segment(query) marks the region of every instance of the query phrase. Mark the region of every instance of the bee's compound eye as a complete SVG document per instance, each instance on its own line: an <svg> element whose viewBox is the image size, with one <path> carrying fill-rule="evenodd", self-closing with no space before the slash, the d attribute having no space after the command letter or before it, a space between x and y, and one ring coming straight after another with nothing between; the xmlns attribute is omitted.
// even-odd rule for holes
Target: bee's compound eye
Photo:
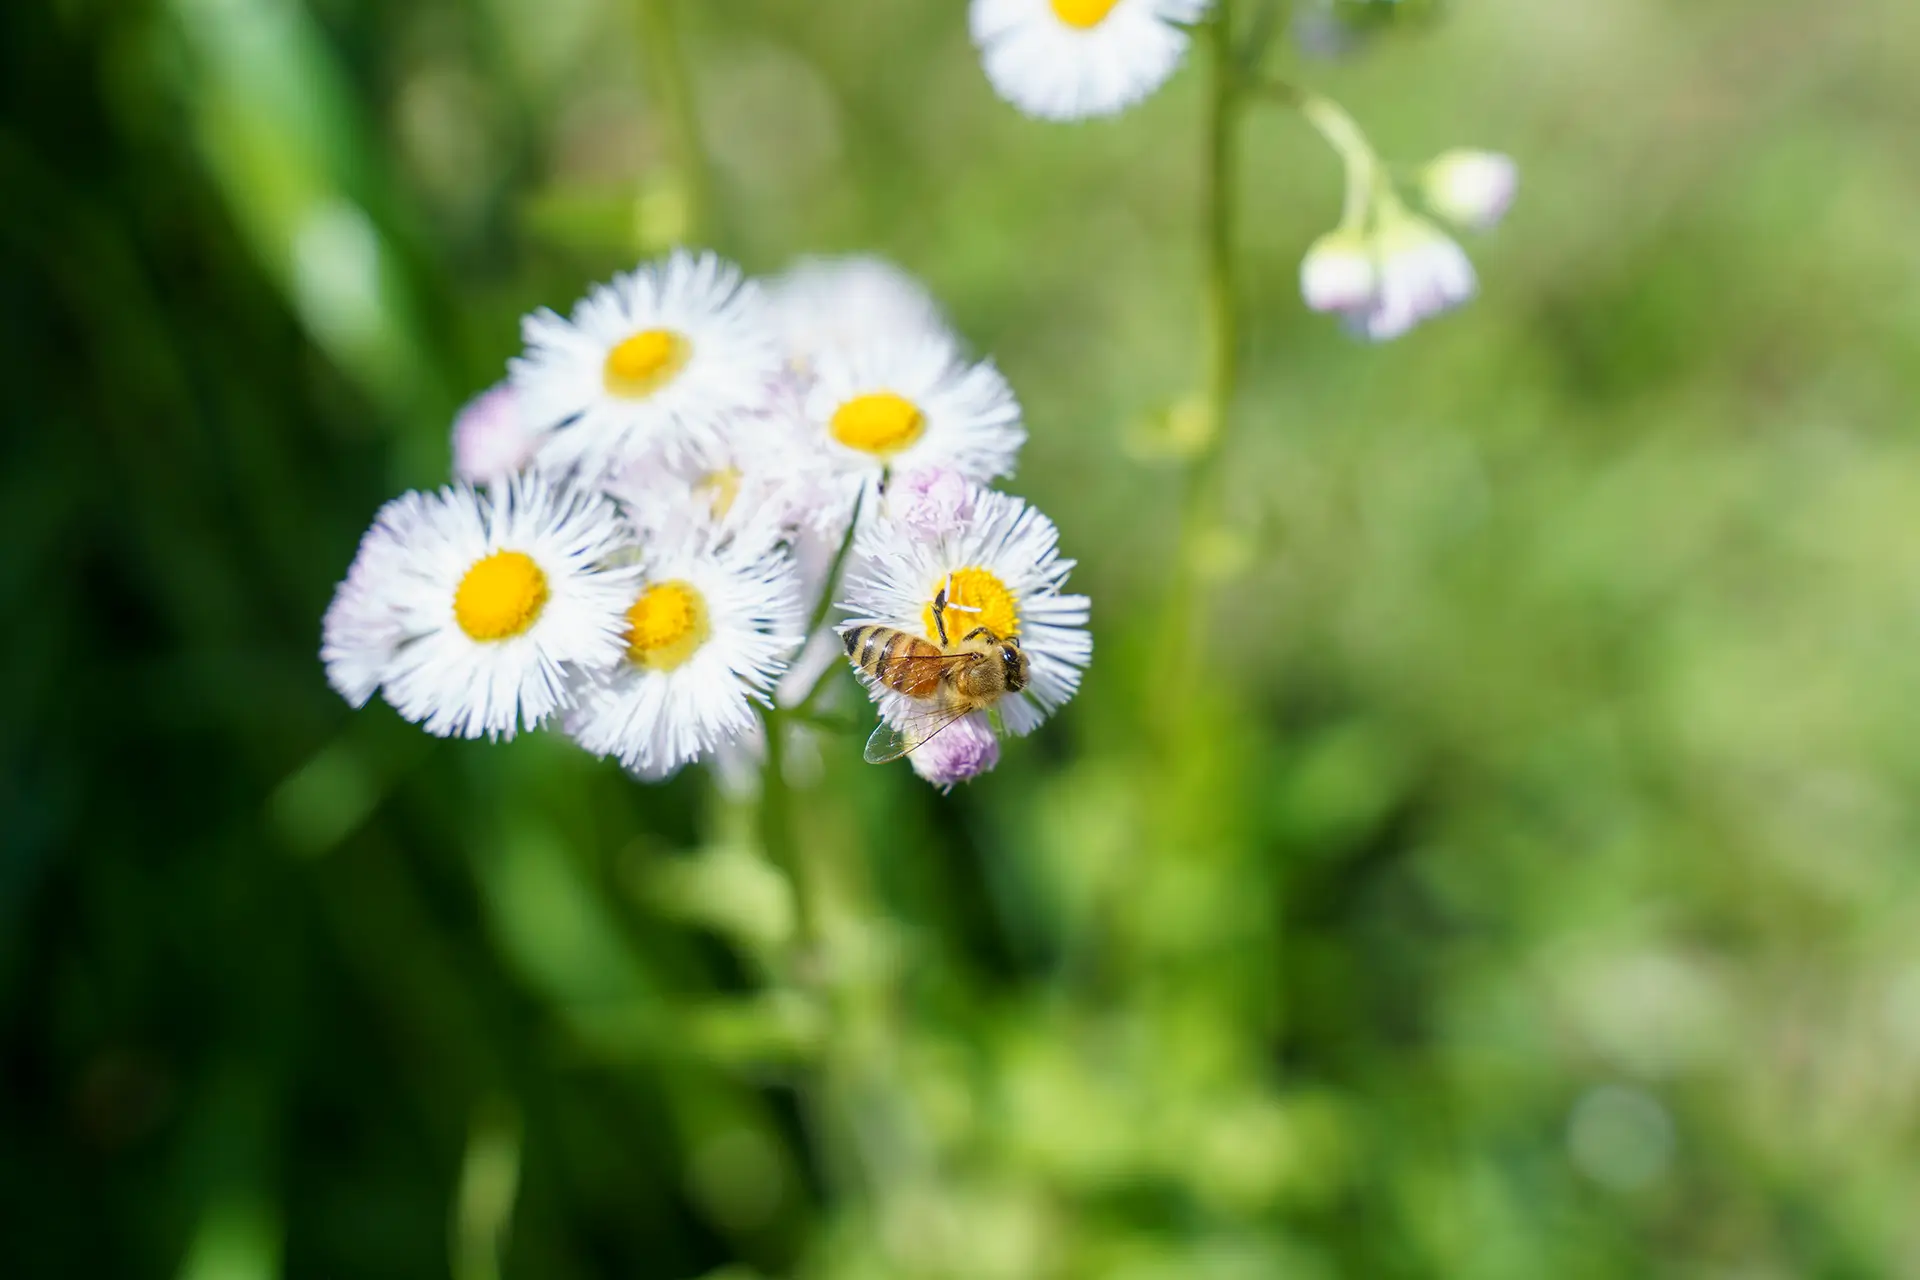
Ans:
<svg viewBox="0 0 1920 1280"><path fill-rule="evenodd" d="M1003 645L1001 652L1002 661L1012 668L1017 663L1018 659L1017 651L1012 645Z"/></svg>

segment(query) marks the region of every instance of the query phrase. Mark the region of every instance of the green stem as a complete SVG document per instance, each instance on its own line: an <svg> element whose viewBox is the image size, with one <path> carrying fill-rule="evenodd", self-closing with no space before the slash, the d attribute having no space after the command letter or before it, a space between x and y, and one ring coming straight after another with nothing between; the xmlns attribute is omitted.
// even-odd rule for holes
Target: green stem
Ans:
<svg viewBox="0 0 1920 1280"><path fill-rule="evenodd" d="M832 561L805 633L808 639L821 630L831 609L838 585L857 533L865 495L864 488L857 498L845 533ZM824 692L837 668L836 664L831 664L816 677L813 684L792 709L792 714L798 718L810 718L814 713L816 701Z"/></svg>
<svg viewBox="0 0 1920 1280"><path fill-rule="evenodd" d="M1197 574L1218 494L1220 470L1238 371L1238 323L1235 286L1235 202L1237 194L1237 127L1241 98L1233 47L1232 0L1218 0L1206 31L1210 82L1203 223L1205 240L1205 302L1207 349L1202 397L1209 429L1202 446L1192 459L1185 479L1178 549L1168 610L1170 652L1186 652L1204 631ZM1176 700L1185 696L1177 690L1168 691Z"/></svg>
<svg viewBox="0 0 1920 1280"><path fill-rule="evenodd" d="M788 878L794 911L793 952L797 954L810 949L817 940L818 918L814 896L818 888L806 867L794 836L792 817L792 791L785 774L785 715L776 709L762 711L762 723L766 746L759 807L760 836L765 855Z"/></svg>
<svg viewBox="0 0 1920 1280"><path fill-rule="evenodd" d="M641 31L655 84L655 106L667 123L685 200L685 224L691 239L702 234L709 211L709 179L692 88L680 42L676 0L638 0Z"/></svg>
<svg viewBox="0 0 1920 1280"><path fill-rule="evenodd" d="M1285 81L1260 80L1250 85L1251 90L1263 97L1296 109L1342 159L1347 174L1342 226L1359 227L1366 218L1385 172L1365 133L1344 108L1329 98Z"/></svg>
<svg viewBox="0 0 1920 1280"><path fill-rule="evenodd" d="M836 664L827 667L794 707L785 710L777 707L762 710L762 720L766 743L760 810L762 842L768 858L788 876L795 906L795 946L802 950L815 943L818 922L814 896L819 887L808 873L795 842L791 821L792 792L785 775L785 729L792 722L821 723L813 708ZM804 633L808 640L825 625L843 569L855 540L865 496L864 490L856 499L844 536L832 560Z"/></svg>

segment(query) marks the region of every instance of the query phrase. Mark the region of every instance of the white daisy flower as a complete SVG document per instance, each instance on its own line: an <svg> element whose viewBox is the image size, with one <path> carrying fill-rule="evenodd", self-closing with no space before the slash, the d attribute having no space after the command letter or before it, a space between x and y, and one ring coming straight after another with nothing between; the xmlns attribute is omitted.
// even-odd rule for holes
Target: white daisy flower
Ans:
<svg viewBox="0 0 1920 1280"><path fill-rule="evenodd" d="M392 669L394 657L408 638L402 614L392 588L403 570L409 548L414 545L412 532L430 509L422 495L411 492L382 506L371 530L365 535L343 581L338 586L323 619L321 657L329 684L356 710L366 704Z"/></svg>
<svg viewBox="0 0 1920 1280"><path fill-rule="evenodd" d="M510 380L523 399L523 412L542 432L538 456L541 465L555 470L577 465L591 475L611 473L634 459L654 455L673 457L717 447L731 417L763 407L767 384L781 372L781 357L755 286L714 254L675 250L666 260L645 265L595 289L564 319L544 308L522 320L526 354L509 361Z"/></svg>
<svg viewBox="0 0 1920 1280"><path fill-rule="evenodd" d="M789 362L799 370L811 370L824 353L849 353L916 334L953 338L943 313L929 291L919 281L892 263L870 255L836 258L805 258L764 284L772 319Z"/></svg>
<svg viewBox="0 0 1920 1280"><path fill-rule="evenodd" d="M510 383L502 381L472 398L457 414L451 432L452 471L457 480L476 485L499 482L526 468L532 460L539 436L521 412L520 397Z"/></svg>
<svg viewBox="0 0 1920 1280"><path fill-rule="evenodd" d="M1009 732L1025 735L1074 695L1092 650L1088 597L1061 593L1073 561L1058 556L1058 533L1051 521L1019 499L981 489L975 496L971 521L934 539L918 537L900 520L883 512L858 532L842 607L852 615L844 626L885 625L939 642L932 606L939 591L947 590L950 634L957 618L965 629L983 625L999 636L1017 638L1031 665L1026 689L1002 696L996 705ZM876 683L861 674L888 722L899 726L924 705Z"/></svg>
<svg viewBox="0 0 1920 1280"><path fill-rule="evenodd" d="M733 421L719 445L673 457L655 456L633 461L603 485L619 501L644 542L658 537L677 538L684 528L699 526L724 539L752 525L767 525L782 536L821 524L835 500L833 483L818 450L809 448L792 412L779 417L751 415Z"/></svg>
<svg viewBox="0 0 1920 1280"><path fill-rule="evenodd" d="M753 703L764 705L789 656L801 644L803 621L798 579L788 558L762 526L764 537L735 536L718 542L706 528L687 528L678 539L657 539L647 550L642 581L626 593L624 656L612 671L583 684L579 706L566 717L565 732L594 755L617 757L627 769L645 778L661 778L750 731L757 722Z"/></svg>
<svg viewBox="0 0 1920 1280"><path fill-rule="evenodd" d="M843 353L824 353L801 406L802 428L826 469L839 499L835 512L841 530L858 493L889 475L930 467L947 467L971 481L983 483L1012 473L1025 433L1012 389L990 360L968 364L949 340L924 334Z"/></svg>
<svg viewBox="0 0 1920 1280"><path fill-rule="evenodd" d="M972 0L969 18L973 41L980 50L987 76L1000 96L1031 116L1062 121L1113 114L1148 96L1170 77L1183 59L1190 38L1181 25L1199 22L1210 6L1210 0Z"/></svg>
<svg viewBox="0 0 1920 1280"><path fill-rule="evenodd" d="M630 537L611 500L528 473L483 493L464 486L404 495L383 508L366 537L329 614L323 651L330 681L352 701L364 701L376 685L400 714L439 736L511 738L519 727L534 727L568 702L568 682L581 672L611 667L618 659L635 570L619 566Z"/></svg>

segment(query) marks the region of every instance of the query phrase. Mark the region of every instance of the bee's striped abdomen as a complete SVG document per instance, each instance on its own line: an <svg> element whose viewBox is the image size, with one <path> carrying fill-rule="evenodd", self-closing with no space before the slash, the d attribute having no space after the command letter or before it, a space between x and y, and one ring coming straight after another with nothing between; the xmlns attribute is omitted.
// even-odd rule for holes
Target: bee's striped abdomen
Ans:
<svg viewBox="0 0 1920 1280"><path fill-rule="evenodd" d="M850 629L842 635L847 655L856 667L884 685L906 696L918 699L932 699L940 686L942 649L927 640L890 627L870 625Z"/></svg>

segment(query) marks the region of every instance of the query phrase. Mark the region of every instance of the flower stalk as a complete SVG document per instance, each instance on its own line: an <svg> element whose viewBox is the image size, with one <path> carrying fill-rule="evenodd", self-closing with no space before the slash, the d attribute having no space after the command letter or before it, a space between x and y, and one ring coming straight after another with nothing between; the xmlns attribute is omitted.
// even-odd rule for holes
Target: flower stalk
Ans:
<svg viewBox="0 0 1920 1280"><path fill-rule="evenodd" d="M1205 348L1201 403L1206 429L1188 465L1183 488L1179 537L1167 606L1166 651L1196 654L1206 634L1199 579L1218 495L1221 465L1238 374L1239 337L1236 282L1235 203L1238 191L1237 142L1243 83L1233 44L1232 0L1218 0L1204 31L1209 82L1203 206ZM1180 682L1166 681L1162 689L1174 708L1186 702L1185 689L1170 687Z"/></svg>

